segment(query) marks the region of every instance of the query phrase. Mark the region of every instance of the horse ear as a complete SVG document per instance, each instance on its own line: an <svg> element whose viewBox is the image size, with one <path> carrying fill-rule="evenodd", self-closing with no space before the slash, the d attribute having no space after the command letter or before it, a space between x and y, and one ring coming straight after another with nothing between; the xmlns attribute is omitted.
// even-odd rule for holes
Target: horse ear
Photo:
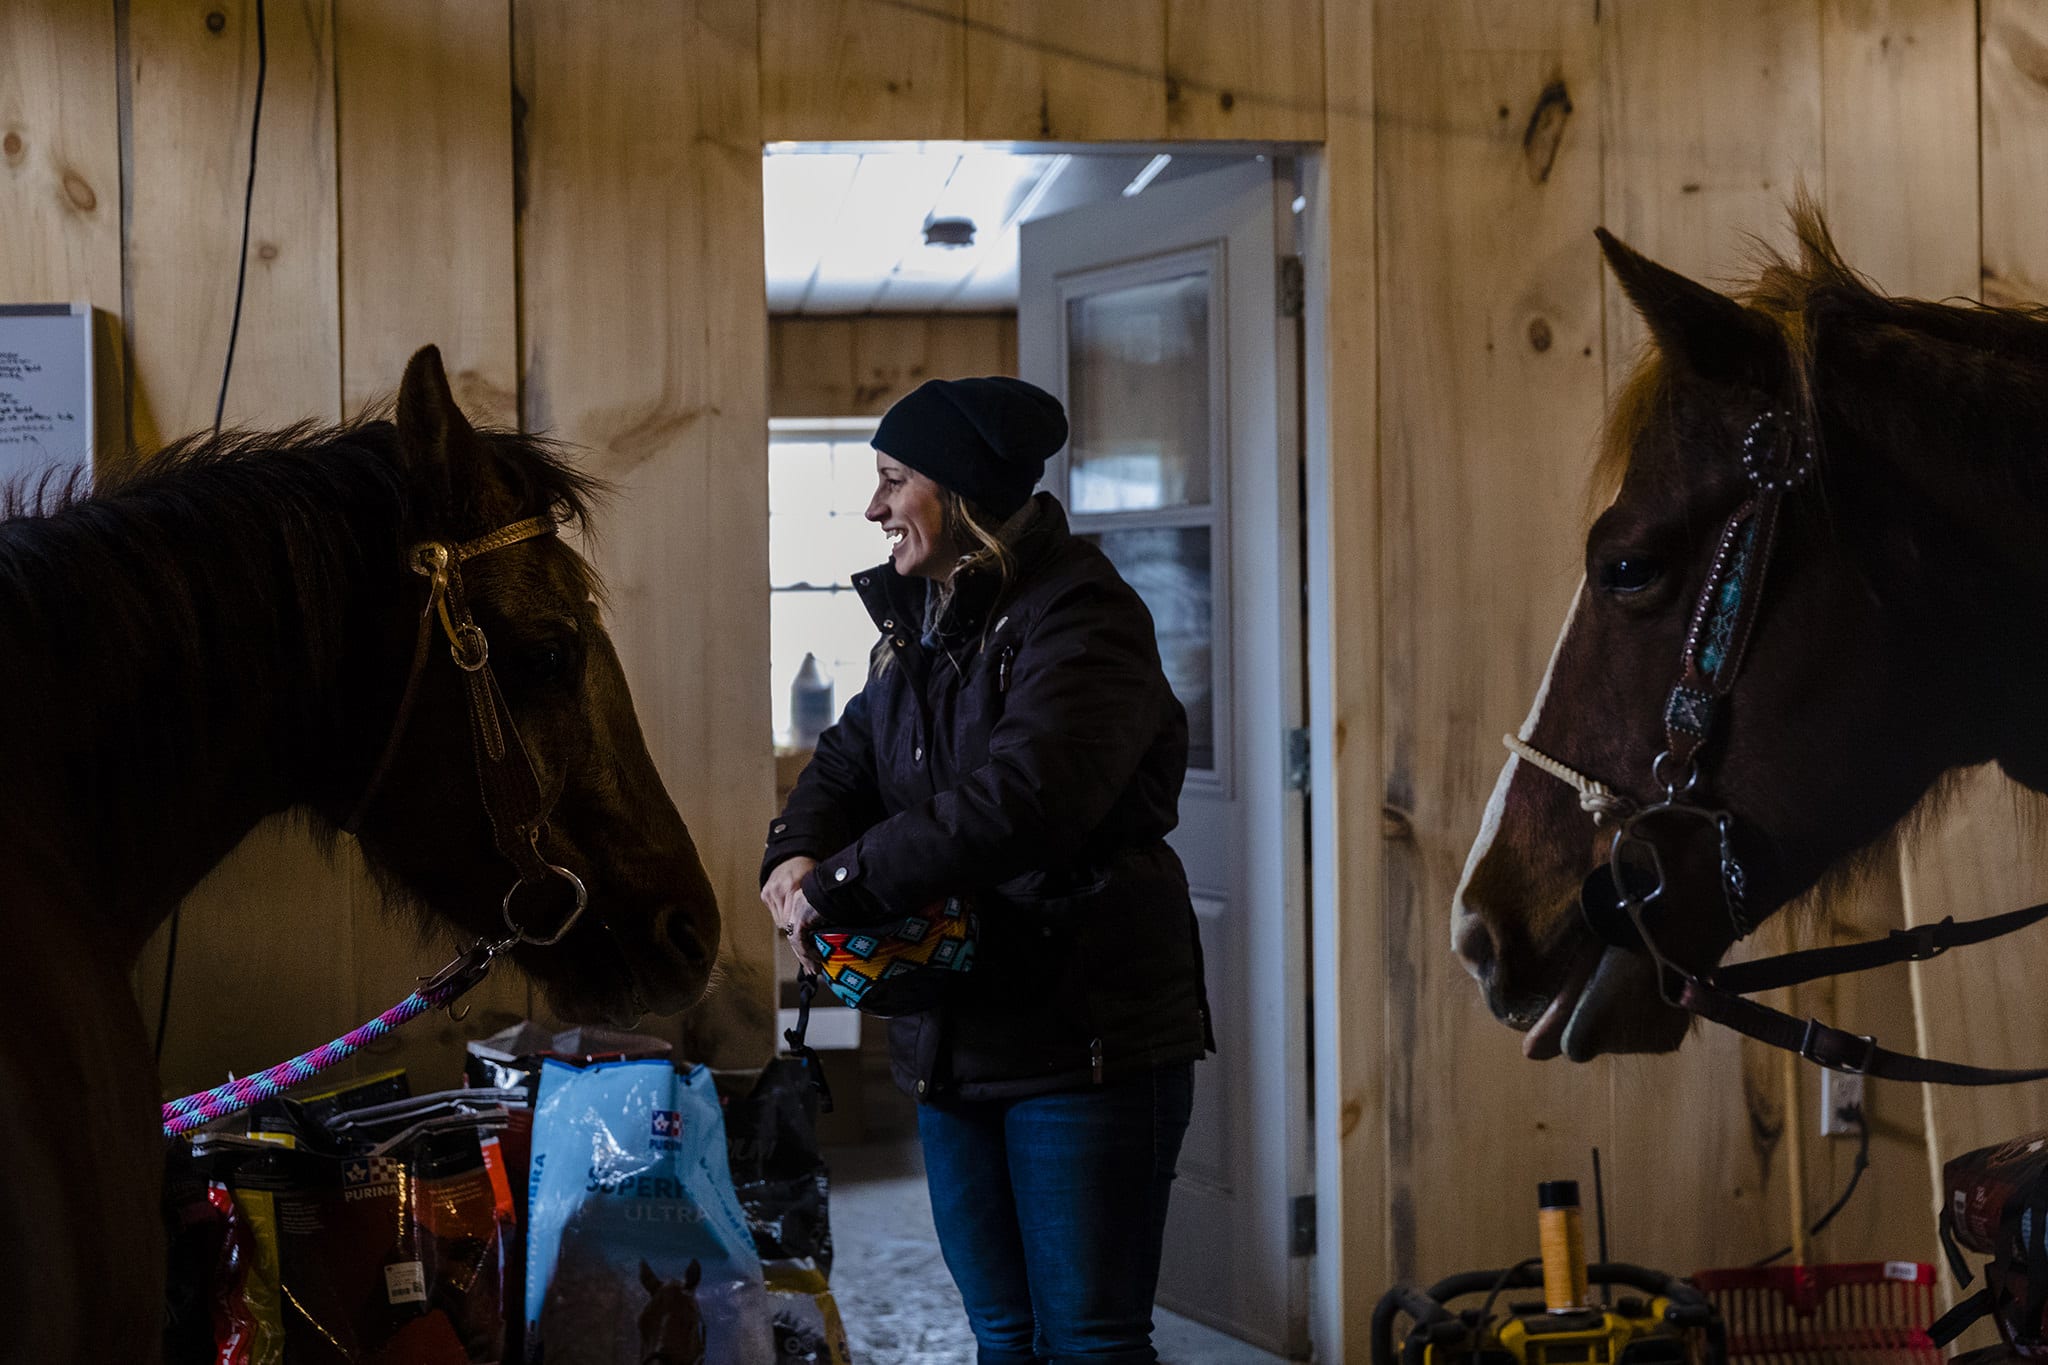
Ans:
<svg viewBox="0 0 2048 1365"><path fill-rule="evenodd" d="M661 1287L661 1281L644 1258L640 1263L639 1273L641 1282L647 1293L651 1296L657 1294Z"/></svg>
<svg viewBox="0 0 2048 1365"><path fill-rule="evenodd" d="M1775 389L1784 369L1784 342L1776 326L1765 316L1636 252L1603 228L1595 228L1596 237L1625 294L1646 322L1662 353L1687 363L1698 375L1714 380L1746 382Z"/></svg>
<svg viewBox="0 0 2048 1365"><path fill-rule="evenodd" d="M457 467L475 461L477 435L455 401L438 348L428 344L417 351L408 362L398 393L396 421L401 457L409 464L442 470L451 482Z"/></svg>

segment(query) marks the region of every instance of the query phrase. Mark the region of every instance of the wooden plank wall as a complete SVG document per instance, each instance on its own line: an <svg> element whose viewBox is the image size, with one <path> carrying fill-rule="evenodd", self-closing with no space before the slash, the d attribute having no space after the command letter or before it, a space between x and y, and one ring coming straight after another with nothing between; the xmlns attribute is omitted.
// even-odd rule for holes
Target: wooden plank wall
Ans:
<svg viewBox="0 0 2048 1365"><path fill-rule="evenodd" d="M768 140L1201 138L1319 143L1317 228L1329 248L1320 421L1328 443L1331 642L1332 878L1341 908L1321 980L1348 983L1320 1094L1324 1173L1345 1193L1322 1212L1317 1335L1356 1358L1370 1305L1393 1272L1429 1277L1524 1254L1533 1180L1585 1173L1592 1144L1607 1156L1616 1253L1682 1270L1751 1258L1783 1240L1787 1104L1772 1067L1713 1037L1675 1060L1526 1065L1444 951L1445 910L1467 843L1575 582L1588 463L1605 399L1629 365L1640 331L1601 269L1590 229L1602 222L1677 268L1716 279L1743 273L1743 233L1784 241L1783 204L1801 182L1826 206L1849 257L1893 290L2009 301L2048 297L2048 21L2030 0L1293 0L1280 21L1219 0L669 0L668 4L355 0L277 9L251 287L230 421L347 414L388 393L413 345L440 341L478 411L559 431L628 488L596 552L616 585L617 630L651 743L733 916L741 961L767 957L750 872L773 786L766 732L763 442L772 351L810 409L876 395L952 349L911 344L886 375L850 338L768 329L760 307L759 145ZM123 324L134 377L102 419L145 445L208 421L253 74L249 0L221 0L222 29L166 0L0 7L0 297L88 297ZM206 1078L384 1004L423 952L378 921L358 873L315 868L290 830L268 829L207 890L186 969L219 997L192 1004L175 1074ZM1988 774L1862 901L1814 912L1803 937L2024 903L2048 888L2037 820ZM1817 1257L1932 1256L1930 1162L2048 1121L2040 1095L1875 1093L1878 1170ZM1926 1044L1988 1061L2036 1058L2048 1025L2022 951L1925 965L1914 980ZM1897 973L1795 1002L1900 1034L1908 985ZM766 999L745 974L698 1041L729 1056L766 1049ZM1802 1181L1817 1209L1847 1173L1843 1146L1811 1140ZM1790 1118L1811 1125L1818 1104L1810 1074Z"/></svg>
<svg viewBox="0 0 2048 1365"><path fill-rule="evenodd" d="M844 417L880 415L898 398L928 378L1015 373L1018 361L1015 313L978 314L876 315L850 318L791 316L773 318L769 328L769 412L772 417Z"/></svg>
<svg viewBox="0 0 2048 1365"><path fill-rule="evenodd" d="M1426 1283L1453 1269L1503 1264L1524 1255L1537 1180L1590 1177L1589 1148L1614 1149L1608 1107L1609 1068L1518 1065L1517 1038L1492 1020L1448 949L1447 912L1470 839L1504 758L1498 736L1519 724L1574 590L1588 440L1602 413L1599 259L1585 249L1600 194L1599 32L1586 5L1449 5L1403 0L1378 6L1379 312L1380 356L1381 557L1386 959L1399 988L1386 999L1388 1237L1393 1275ZM1561 127L1554 143L1525 136L1546 91Z"/></svg>

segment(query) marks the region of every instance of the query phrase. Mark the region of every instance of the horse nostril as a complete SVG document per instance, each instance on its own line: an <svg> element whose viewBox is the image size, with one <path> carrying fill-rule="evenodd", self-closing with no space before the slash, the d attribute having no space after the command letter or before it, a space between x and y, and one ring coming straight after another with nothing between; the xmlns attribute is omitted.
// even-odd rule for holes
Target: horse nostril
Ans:
<svg viewBox="0 0 2048 1365"><path fill-rule="evenodd" d="M671 909L666 913L663 923L663 934L673 949L693 968L706 969L710 964L710 955L703 940L688 915L680 909Z"/></svg>
<svg viewBox="0 0 2048 1365"><path fill-rule="evenodd" d="M1492 934L1482 919L1470 913L1460 912L1454 929L1453 942L1454 950L1472 976L1483 984L1491 977L1497 958L1497 952Z"/></svg>

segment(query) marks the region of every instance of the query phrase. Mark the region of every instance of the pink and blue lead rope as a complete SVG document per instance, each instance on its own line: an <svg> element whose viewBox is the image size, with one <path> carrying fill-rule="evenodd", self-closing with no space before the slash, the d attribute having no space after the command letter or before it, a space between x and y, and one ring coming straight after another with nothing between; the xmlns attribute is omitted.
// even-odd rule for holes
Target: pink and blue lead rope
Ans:
<svg viewBox="0 0 2048 1365"><path fill-rule="evenodd" d="M304 1081L343 1060L421 1014L443 1007L469 988L475 981L458 978L424 986L390 1009L342 1037L282 1063L203 1092L162 1105L162 1126L166 1137L176 1136L247 1108Z"/></svg>

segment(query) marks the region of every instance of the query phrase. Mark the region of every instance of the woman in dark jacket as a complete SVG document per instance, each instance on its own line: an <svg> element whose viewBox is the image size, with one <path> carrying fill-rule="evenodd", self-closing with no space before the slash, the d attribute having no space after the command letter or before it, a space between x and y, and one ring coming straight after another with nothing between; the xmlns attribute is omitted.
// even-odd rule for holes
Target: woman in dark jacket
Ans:
<svg viewBox="0 0 2048 1365"><path fill-rule="evenodd" d="M816 968L808 928L879 924L956 895L977 907L982 932L974 969L955 980L943 1004L889 1025L896 1082L916 1100L935 1221L985 1365L1156 1360L1149 1335L1169 1188L1191 1106L1193 1061L1211 1048L1198 939L1184 871L1164 837L1174 827L1187 756L1187 721L1162 672L1149 611L1098 549L1070 534L1058 500L1030 492L1068 432L1058 400L1020 379L931 380L890 408L875 434L879 487L865 514L893 539L889 562L856 576L855 585L881 632L867 684L825 735L768 837L761 895L806 966Z"/></svg>

